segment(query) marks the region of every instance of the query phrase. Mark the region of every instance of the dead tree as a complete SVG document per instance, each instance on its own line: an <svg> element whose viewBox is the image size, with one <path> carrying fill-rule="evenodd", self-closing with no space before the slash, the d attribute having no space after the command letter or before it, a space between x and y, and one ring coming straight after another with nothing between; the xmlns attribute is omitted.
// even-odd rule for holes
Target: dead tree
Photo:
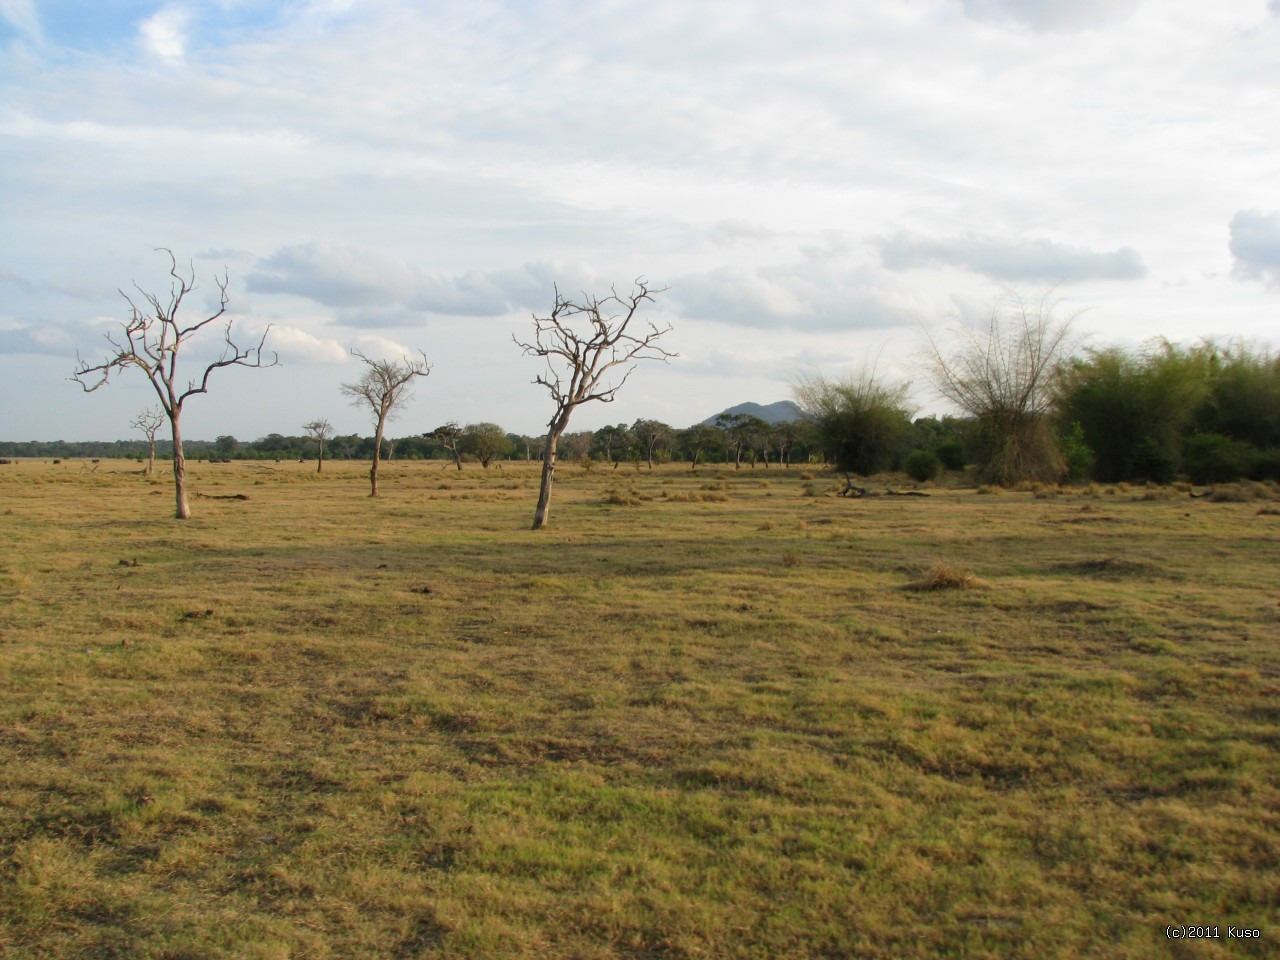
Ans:
<svg viewBox="0 0 1280 960"><path fill-rule="evenodd" d="M317 419L304 424L302 428L306 434L315 440L318 446L318 458L317 473L321 473L324 459L325 443L333 434L333 427L327 419Z"/></svg>
<svg viewBox="0 0 1280 960"><path fill-rule="evenodd" d="M663 349L656 343L671 327L658 328L650 322L644 333L633 333L630 326L645 303L654 301L655 295L666 289L652 289L643 278L638 278L629 295L619 295L615 287L605 299L585 294L580 302L562 296L555 287L553 309L548 317L533 316L535 335L531 343L512 338L525 354L543 358L547 370L532 381L547 388L556 406L548 425L538 500L532 527L536 530L547 526L558 442L567 427L574 408L589 401L612 402L640 359L666 361L678 355ZM616 381L606 375L620 366L626 368Z"/></svg>
<svg viewBox="0 0 1280 960"><path fill-rule="evenodd" d="M402 357L400 361L374 360L353 349L352 354L363 362L368 368L356 383L342 385L341 391L352 399L352 406L369 408L373 413L376 425L372 463L370 473L371 497L379 496L378 471L385 425L412 397L411 385L414 378L428 376L432 368L423 354L420 361Z"/></svg>
<svg viewBox="0 0 1280 960"><path fill-rule="evenodd" d="M194 267L182 274L171 250L160 248L169 257L171 285L167 299L133 286L142 299L141 305L123 290L119 291L130 307L130 318L123 322L122 336L106 334L114 354L94 365L77 357L77 366L71 379L80 384L84 392L91 392L108 383L111 373L133 367L139 369L148 379L156 393L171 430L177 519L190 518L181 430L181 417L186 401L193 396L207 393L210 377L215 370L229 366L268 367L279 364L274 354L269 362L263 362L263 350L269 326L255 347L239 347L232 338L233 320L227 320L224 329L224 345L221 357L206 365L202 375L181 385L177 370L178 357L184 343L226 314L229 301L227 273L213 278L218 290L217 307L209 316L189 322L178 316L188 295L196 290Z"/></svg>
<svg viewBox="0 0 1280 960"><path fill-rule="evenodd" d="M155 454L156 435L165 422L164 412L160 408L148 407L135 417L130 425L143 432L147 439L149 447L146 475L149 479L153 475Z"/></svg>

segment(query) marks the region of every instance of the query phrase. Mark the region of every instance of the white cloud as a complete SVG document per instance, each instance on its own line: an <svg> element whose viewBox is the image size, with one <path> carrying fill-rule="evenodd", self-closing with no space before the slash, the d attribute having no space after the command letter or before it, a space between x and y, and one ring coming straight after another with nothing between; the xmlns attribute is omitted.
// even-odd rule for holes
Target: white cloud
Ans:
<svg viewBox="0 0 1280 960"><path fill-rule="evenodd" d="M0 15L10 22L16 29L38 42L43 42L40 20L35 7L33 0L0 0Z"/></svg>
<svg viewBox="0 0 1280 960"><path fill-rule="evenodd" d="M1280 286L1280 212L1265 213L1251 210L1237 212L1230 222L1230 249L1234 259L1233 273L1237 278L1263 281L1272 287Z"/></svg>
<svg viewBox="0 0 1280 960"><path fill-rule="evenodd" d="M8 321L0 321L0 355L9 354L40 354L66 357L74 354L74 347L72 339L68 333L59 327L49 326L23 325Z"/></svg>
<svg viewBox="0 0 1280 960"><path fill-rule="evenodd" d="M374 335L362 335L355 338L354 348L373 360L400 360L404 358L414 359L420 356L419 351L385 337Z"/></svg>
<svg viewBox="0 0 1280 960"><path fill-rule="evenodd" d="M267 336L264 349L277 354L282 363L319 364L344 364L350 359L349 352L335 339L318 337L304 330L285 324L272 324Z"/></svg>
<svg viewBox="0 0 1280 960"><path fill-rule="evenodd" d="M530 263L518 268L485 271L473 270L457 275L423 272L402 258L366 249L317 241L284 248L260 262L259 269L246 278L250 291L294 295L339 309L341 322L356 326L399 326L422 322L422 314L465 316L497 316L549 301L557 267L546 263Z"/></svg>
<svg viewBox="0 0 1280 960"><path fill-rule="evenodd" d="M172 6L162 8L141 23L139 27L139 34L145 48L167 61L180 61L184 57L187 43L187 35L186 31L190 17L187 11Z"/></svg>
<svg viewBox="0 0 1280 960"><path fill-rule="evenodd" d="M1053 283L1094 279L1115 280L1134 280L1145 276L1147 269L1137 251L1128 247L1102 252L1054 242L1046 239L1006 239L971 235L940 238L928 238L900 232L879 242L880 252L885 266L893 270L950 266L979 273L997 280L1014 282L1031 281Z"/></svg>
<svg viewBox="0 0 1280 960"><path fill-rule="evenodd" d="M804 249L801 258L788 262L765 263L754 267L721 267L704 272L681 275L672 279L668 298L678 315L736 326L817 331L843 331L887 328L904 323L926 303L878 269L860 264L837 244Z"/></svg>

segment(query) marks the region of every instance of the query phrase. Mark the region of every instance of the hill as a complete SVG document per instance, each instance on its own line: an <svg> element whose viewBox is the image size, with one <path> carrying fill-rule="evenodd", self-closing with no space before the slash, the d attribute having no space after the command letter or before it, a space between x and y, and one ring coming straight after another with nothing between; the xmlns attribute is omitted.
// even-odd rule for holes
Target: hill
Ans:
<svg viewBox="0 0 1280 960"><path fill-rule="evenodd" d="M765 405L752 402L746 402L733 406L706 419L702 423L714 426L717 418L724 415L745 414L756 417L770 424L786 422L805 418L805 413L798 405L791 401L784 400Z"/></svg>

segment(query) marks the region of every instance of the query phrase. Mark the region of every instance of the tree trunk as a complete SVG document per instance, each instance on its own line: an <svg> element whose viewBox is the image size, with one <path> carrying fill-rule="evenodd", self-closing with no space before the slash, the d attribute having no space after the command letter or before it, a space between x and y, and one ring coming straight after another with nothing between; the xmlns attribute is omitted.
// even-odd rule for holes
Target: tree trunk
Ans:
<svg viewBox="0 0 1280 960"><path fill-rule="evenodd" d="M173 452L173 473L175 489L176 511L176 518L182 520L189 519L191 515L187 494L185 479L185 459L180 428L180 411L175 411L170 417Z"/></svg>
<svg viewBox="0 0 1280 960"><path fill-rule="evenodd" d="M378 478L378 473L385 417L379 419L376 431L372 463L370 472L371 490L370 497L379 497Z"/></svg>
<svg viewBox="0 0 1280 960"><path fill-rule="evenodd" d="M321 473L324 460L324 442L322 438L318 445L318 458L317 473Z"/></svg>
<svg viewBox="0 0 1280 960"><path fill-rule="evenodd" d="M155 442L153 437L149 444L149 452L146 476L149 478L153 476L154 471L155 449Z"/></svg>
<svg viewBox="0 0 1280 960"><path fill-rule="evenodd" d="M535 513L532 529L537 530L545 528L548 522L551 490L553 482L559 433L553 430L548 435L544 451L539 496Z"/></svg>

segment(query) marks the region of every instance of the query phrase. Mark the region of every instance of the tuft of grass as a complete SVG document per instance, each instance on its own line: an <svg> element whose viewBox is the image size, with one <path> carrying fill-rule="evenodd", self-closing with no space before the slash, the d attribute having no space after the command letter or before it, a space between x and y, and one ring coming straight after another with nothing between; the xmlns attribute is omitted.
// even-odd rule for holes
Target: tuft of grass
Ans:
<svg viewBox="0 0 1280 960"><path fill-rule="evenodd" d="M1211 502L1220 503L1245 503L1260 500L1274 499L1273 490L1264 484L1250 481L1246 481L1237 483L1218 485L1210 489L1208 498Z"/></svg>
<svg viewBox="0 0 1280 960"><path fill-rule="evenodd" d="M943 561L938 561L922 571L922 576L906 585L906 589L920 591L957 590L981 588L988 585L962 565Z"/></svg>
<svg viewBox="0 0 1280 960"><path fill-rule="evenodd" d="M605 494L604 501L606 504L619 506L638 506L642 504L643 500L641 496L634 491L622 491L615 489L611 489Z"/></svg>

